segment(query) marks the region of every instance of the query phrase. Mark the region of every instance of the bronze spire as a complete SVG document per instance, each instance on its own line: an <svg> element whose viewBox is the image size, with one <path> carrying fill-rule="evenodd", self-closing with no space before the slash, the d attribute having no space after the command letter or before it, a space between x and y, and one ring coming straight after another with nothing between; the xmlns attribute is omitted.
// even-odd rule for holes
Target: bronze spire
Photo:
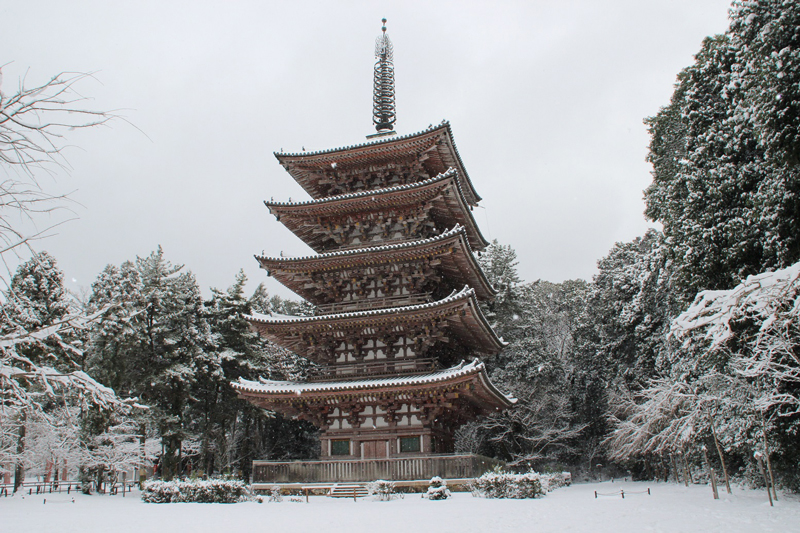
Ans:
<svg viewBox="0 0 800 533"><path fill-rule="evenodd" d="M387 133L392 131L396 120L394 75L393 56L393 45L386 32L386 25L387 19L383 18L382 34L377 37L375 47L375 56L377 60L374 69L373 114L373 122L379 133Z"/></svg>

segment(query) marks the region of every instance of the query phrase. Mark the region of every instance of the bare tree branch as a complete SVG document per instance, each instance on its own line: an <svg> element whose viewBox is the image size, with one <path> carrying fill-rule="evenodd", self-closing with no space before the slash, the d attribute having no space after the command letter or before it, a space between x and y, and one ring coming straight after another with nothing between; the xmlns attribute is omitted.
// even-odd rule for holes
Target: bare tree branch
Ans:
<svg viewBox="0 0 800 533"><path fill-rule="evenodd" d="M11 270L10 260L33 252L33 242L51 235L56 227L74 218L67 205L68 195L51 193L43 188L37 179L36 172L42 171L52 175L58 170L70 171L67 160L64 156L68 132L103 125L120 116L111 112L92 110L89 104L90 100L78 91L79 83L95 77L91 73L62 72L42 84L32 87L27 86L27 75L19 80L18 88L11 95L0 91L0 167L5 167L7 178L0 180L0 262L5 267L0 276L0 282L7 287L7 277ZM62 211L67 211L67 216L54 223L49 221L42 227L40 221Z"/></svg>
<svg viewBox="0 0 800 533"><path fill-rule="evenodd" d="M88 78L94 78L92 73L61 72L43 84L30 88L25 86L25 78L21 78L17 92L8 97L0 93L0 161L8 165L21 167L30 177L34 178L34 169L53 163L63 168L68 168L67 162L62 153L65 143L65 132L102 125L116 117L113 113L92 110L83 106L90 100L77 91L77 84Z"/></svg>

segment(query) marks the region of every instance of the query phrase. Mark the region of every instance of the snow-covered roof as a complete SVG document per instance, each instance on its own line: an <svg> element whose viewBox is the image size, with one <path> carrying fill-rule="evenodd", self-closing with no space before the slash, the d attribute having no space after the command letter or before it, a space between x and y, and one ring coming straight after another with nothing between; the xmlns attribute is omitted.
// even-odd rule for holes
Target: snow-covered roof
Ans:
<svg viewBox="0 0 800 533"><path fill-rule="evenodd" d="M295 174L290 167L292 160L302 161L304 167L303 174L309 170L308 165L313 162L327 165L332 157L338 157L337 154L346 154L350 152L370 152L377 153L406 145L411 145L417 139L421 140L439 131L443 132L448 140L445 144L453 150L449 153L452 158L445 166L456 166L464 180L464 192L471 205L477 204L481 199L477 193L467 173L457 147L454 141L452 130L449 121L444 121L436 126L430 126L422 131L397 137L389 137L363 143L331 149L296 153L287 153L273 152L276 157L298 181L301 186L314 196L313 187L309 188L301 174Z"/></svg>
<svg viewBox="0 0 800 533"><path fill-rule="evenodd" d="M473 253L466 236L466 232L463 226L457 224L453 228L438 235L430 238L418 240L401 242L397 243L379 246L341 250L306 256L296 257L272 257L255 255L256 259L260 261L279 262L287 263L292 262L343 257L364 254L372 254L386 251L407 249L411 249L428 244L431 244L446 240L459 234L463 234L465 238L464 241L470 253Z"/></svg>
<svg viewBox="0 0 800 533"><path fill-rule="evenodd" d="M435 126L431 125L426 129L406 135L386 137L375 140L362 143L329 149L311 151L295 152L293 153L273 152L278 159L292 157L305 157L331 154L356 149L397 142L413 138L443 128L450 128L448 121L444 121L440 124Z"/></svg>
<svg viewBox="0 0 800 533"><path fill-rule="evenodd" d="M452 168L429 179L413 183L376 189L371 189L300 202L277 202L272 200L264 202L272 214L288 228L316 251L321 251L325 231L319 232L322 227L321 217L368 211L379 211L400 206L418 205L423 202L432 202L442 210L448 211L449 215L436 215L446 217L441 222L449 225L456 221L465 225L472 246L482 250L489 244L481 233L471 211L456 169Z"/></svg>
<svg viewBox="0 0 800 533"><path fill-rule="evenodd" d="M367 378L358 380L315 382L302 382L280 381L262 379L255 381L240 379L232 384L235 389L243 392L273 394L299 394L318 392L328 392L366 390L407 386L426 385L446 382L456 378L482 373L485 375L485 364L475 359L469 363L462 363L453 367L433 372L381 378ZM511 396L504 394L495 388L487 378L485 383L492 392L510 404L518 401Z"/></svg>
<svg viewBox="0 0 800 533"><path fill-rule="evenodd" d="M338 339L342 332L362 331L371 325L382 327L388 324L394 324L397 331L407 332L407 327L446 318L446 327L475 353L490 357L496 355L506 344L494 331L481 311L474 290L468 286L459 291L454 291L447 297L431 302L403 306L335 313L313 316L279 316L256 314L244 316L255 330L268 339L315 362L321 362L318 355L305 340L305 332Z"/></svg>
<svg viewBox="0 0 800 533"><path fill-rule="evenodd" d="M293 207L310 206L347 200L384 194L417 189L445 180L451 177L457 177L458 174L455 168L450 167L447 171L429 179L417 182L378 189L371 189L344 194L298 202L274 202L276 201L263 202L269 207ZM463 197L463 191L460 184L456 178L456 182L459 190Z"/></svg>
<svg viewBox="0 0 800 533"><path fill-rule="evenodd" d="M480 299L491 299L497 294L484 274L472 251L466 229L457 223L453 228L434 237L412 241L399 242L372 247L341 250L296 258L256 256L256 259L267 272L292 291L315 304L324 302L314 288L307 286L305 279L296 279L295 272L315 272L354 268L372 267L406 261L424 257L440 257L443 262L442 270L457 284L472 285ZM458 254L449 252L455 247L461 250Z"/></svg>
<svg viewBox="0 0 800 533"><path fill-rule="evenodd" d="M256 323L271 324L285 324L315 322L325 322L343 319L397 314L433 308L469 298L474 298L475 290L466 285L461 291L455 291L443 299L432 302L400 307L349 312L345 313L310 316L298 316L265 314L253 313L245 316L246 319Z"/></svg>

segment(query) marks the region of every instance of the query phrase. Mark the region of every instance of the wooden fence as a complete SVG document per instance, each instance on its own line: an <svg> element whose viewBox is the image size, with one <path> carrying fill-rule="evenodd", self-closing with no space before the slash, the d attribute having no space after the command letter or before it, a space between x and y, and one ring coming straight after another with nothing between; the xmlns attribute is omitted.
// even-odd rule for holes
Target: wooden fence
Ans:
<svg viewBox="0 0 800 533"><path fill-rule="evenodd" d="M505 465L500 461L475 454L456 455L448 454L393 458L356 460L277 461L253 461L253 483L318 483L363 482L381 479L396 481L428 479L437 476L447 479L461 479L477 477L499 465Z"/></svg>
<svg viewBox="0 0 800 533"><path fill-rule="evenodd" d="M80 481L29 481L20 484L18 491L30 495L39 494L58 493L65 492L69 494L73 491L80 491L82 484ZM97 488L95 481L90 481L92 492L97 492L103 494L108 493L114 495L120 493L124 494L131 491L138 483L133 481L106 483L104 487ZM14 491L14 483L4 484L0 485L0 497L13 495Z"/></svg>

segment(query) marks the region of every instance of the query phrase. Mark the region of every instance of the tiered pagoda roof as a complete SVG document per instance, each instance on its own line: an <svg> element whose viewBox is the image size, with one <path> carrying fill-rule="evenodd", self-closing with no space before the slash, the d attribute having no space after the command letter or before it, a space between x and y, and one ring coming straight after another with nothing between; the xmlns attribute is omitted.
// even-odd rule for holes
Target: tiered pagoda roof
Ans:
<svg viewBox="0 0 800 533"><path fill-rule="evenodd" d="M437 176L451 168L456 169L464 196L469 205L476 205L481 199L475 190L465 169L453 139L453 135L449 122L443 121L440 125L432 126L421 132L397 137L390 137L371 142L321 151L294 153L274 153L278 160L304 190L315 199L327 197L328 184L334 181L336 173L345 174L353 168L378 167L394 167L415 162L420 164L428 176L419 180Z"/></svg>
<svg viewBox="0 0 800 533"><path fill-rule="evenodd" d="M480 310L473 288L466 287L443 299L433 302L407 306L334 314L311 316L266 315L254 314L246 317L254 328L264 337L317 363L327 364L331 361L321 360L313 347L320 343L320 337L330 337L337 340L348 339L348 332L360 333L366 330L390 329L396 334L403 334L411 326L426 325L436 321L446 321L446 329L471 348L474 354L486 357L496 355L506 344L497 336Z"/></svg>
<svg viewBox="0 0 800 533"><path fill-rule="evenodd" d="M451 168L445 172L424 181L380 189L362 191L302 202L265 202L271 213L292 232L317 252L326 251L326 233L323 227L322 219L331 217L352 216L362 217L367 214L395 208L404 208L431 203L431 216L443 227L449 228L459 224L466 229L471 247L476 250L482 250L489 244L482 235L472 215L471 210L462 190L456 169Z"/></svg>
<svg viewBox="0 0 800 533"><path fill-rule="evenodd" d="M373 247L344 250L297 258L255 256L262 268L288 288L315 305L325 304L324 295L318 293L315 285L309 283L309 272L331 271L370 267L423 259L436 261L448 281L459 286L469 285L474 289L479 299L493 299L496 293L478 265L468 242L466 229L458 225L450 230L432 238ZM354 307L358 306L358 301L349 303Z"/></svg>
<svg viewBox="0 0 800 533"><path fill-rule="evenodd" d="M450 368L428 373L382 378L374 378L351 381L315 382L297 382L266 380L252 381L242 379L232 384L240 396L266 409L276 409L296 415L308 410L310 404L335 405L338 400L377 399L409 400L424 403L427 396L446 394L450 400L458 398L467 402L473 407L471 415L489 414L507 408L516 403L516 399L499 391L487 378L484 364L476 359L467 364L463 363Z"/></svg>

